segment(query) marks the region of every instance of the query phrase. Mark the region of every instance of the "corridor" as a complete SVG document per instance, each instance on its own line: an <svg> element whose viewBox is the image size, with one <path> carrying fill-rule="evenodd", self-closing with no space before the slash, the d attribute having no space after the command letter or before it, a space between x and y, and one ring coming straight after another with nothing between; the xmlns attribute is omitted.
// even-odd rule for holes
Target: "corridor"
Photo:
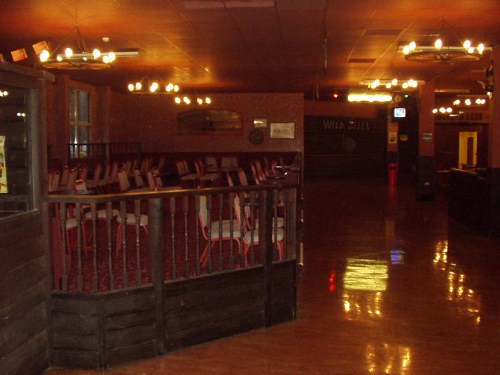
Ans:
<svg viewBox="0 0 500 375"><path fill-rule="evenodd" d="M53 369L46 371L46 375L65 375L252 374L500 374L500 315L499 270L500 238L493 239L473 233L457 223L447 221L445 192L439 192L434 201L416 201L413 185L403 183L390 190L384 180L377 178L348 178L329 181L306 182L304 196L304 241L303 264L299 272L297 321L211 342L159 357L104 371L89 370L73 371Z"/></svg>

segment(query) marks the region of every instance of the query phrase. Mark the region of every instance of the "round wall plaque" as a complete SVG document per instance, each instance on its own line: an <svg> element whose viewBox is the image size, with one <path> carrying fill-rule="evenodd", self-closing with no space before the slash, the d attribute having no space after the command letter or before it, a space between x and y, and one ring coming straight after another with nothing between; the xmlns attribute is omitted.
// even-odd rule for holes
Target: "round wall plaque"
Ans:
<svg viewBox="0 0 500 375"><path fill-rule="evenodd" d="M262 130L256 129L254 129L250 131L249 136L249 141L253 144L260 144L263 142L264 138L264 134Z"/></svg>

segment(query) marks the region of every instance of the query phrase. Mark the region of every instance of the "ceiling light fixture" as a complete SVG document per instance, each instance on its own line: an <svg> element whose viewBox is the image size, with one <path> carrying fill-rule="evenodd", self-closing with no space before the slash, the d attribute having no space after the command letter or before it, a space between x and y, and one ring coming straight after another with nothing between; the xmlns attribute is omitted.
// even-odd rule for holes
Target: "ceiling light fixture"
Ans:
<svg viewBox="0 0 500 375"><path fill-rule="evenodd" d="M171 82L165 83L160 80L152 80L150 81L147 77L143 77L141 80L134 83L128 83L128 92L135 94L174 94L179 92L180 88L178 85Z"/></svg>
<svg viewBox="0 0 500 375"><path fill-rule="evenodd" d="M48 48L42 49L39 54L40 63L42 67L47 69L70 70L98 70L110 68L111 64L115 61L117 57L130 57L138 55L138 51L116 52L102 52L96 48L91 51L87 47L78 27L75 27L74 32L76 32L77 41L76 45L79 52L75 52L72 47L66 47L63 52L59 52L59 50L65 42L65 39L54 51L50 52Z"/></svg>
<svg viewBox="0 0 500 375"><path fill-rule="evenodd" d="M412 79L405 81L398 80L396 77L392 79L384 79L364 80L359 83L362 85L366 85L369 89L373 89L373 90L382 88L383 89L390 89L395 90L398 86L405 90L409 90L417 88L419 84L419 81Z"/></svg>
<svg viewBox="0 0 500 375"><path fill-rule="evenodd" d="M392 95L388 93L352 93L348 95L348 101L351 102L388 102L392 101Z"/></svg>
<svg viewBox="0 0 500 375"><path fill-rule="evenodd" d="M186 95L184 96L176 96L174 100L175 103L179 105L191 105L189 104L195 103L199 105L208 104L212 104L212 99L209 97L203 97L197 96L196 99L190 96Z"/></svg>
<svg viewBox="0 0 500 375"><path fill-rule="evenodd" d="M445 45L444 39L445 41L444 33L440 32L440 37L435 40L433 45L417 45L416 41L411 41L409 44L399 47L399 52L402 52L408 61L438 63L471 62L478 61L481 59L484 52L493 50L491 47L486 47L482 42L474 46L470 40L468 39L463 42L461 46ZM442 29L445 24L444 17L442 23ZM456 40L460 40L457 36Z"/></svg>

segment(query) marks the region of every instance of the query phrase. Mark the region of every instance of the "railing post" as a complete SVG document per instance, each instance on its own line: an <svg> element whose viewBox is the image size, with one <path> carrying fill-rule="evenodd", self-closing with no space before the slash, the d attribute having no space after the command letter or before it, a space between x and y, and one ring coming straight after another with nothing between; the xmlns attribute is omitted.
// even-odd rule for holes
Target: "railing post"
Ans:
<svg viewBox="0 0 500 375"><path fill-rule="evenodd" d="M157 350L159 354L165 354L164 311L163 305L164 301L163 295L164 275L164 227L163 206L161 197L154 199L150 199L148 203L149 232L148 245L148 249L152 265L152 276L154 290L156 310Z"/></svg>
<svg viewBox="0 0 500 375"><path fill-rule="evenodd" d="M259 192L259 226L258 230L259 246L259 255L262 260L264 267L264 283L266 290L265 315L265 327L271 326L273 320L272 315L273 296L272 279L273 251L272 235L273 199L273 195L272 190L263 190Z"/></svg>

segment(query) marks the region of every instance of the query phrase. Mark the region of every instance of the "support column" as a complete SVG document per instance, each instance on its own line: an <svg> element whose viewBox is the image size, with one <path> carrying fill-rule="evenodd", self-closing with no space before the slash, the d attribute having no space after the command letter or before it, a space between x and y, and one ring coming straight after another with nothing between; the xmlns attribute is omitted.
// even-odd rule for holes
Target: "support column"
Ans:
<svg viewBox="0 0 500 375"><path fill-rule="evenodd" d="M434 153L435 149L435 131L434 116L432 111L435 106L435 81L430 81L420 86L419 90L420 108L419 113L418 150L417 173L417 177L416 196L418 200L429 199L433 199L437 188L437 179Z"/></svg>
<svg viewBox="0 0 500 375"><path fill-rule="evenodd" d="M488 132L489 148L489 155L488 159L489 169L489 207L490 211L489 216L489 234L495 236L500 236L500 91L500 62L500 47L495 47L492 52L492 62L494 67L493 80L493 98L490 102L490 120Z"/></svg>

